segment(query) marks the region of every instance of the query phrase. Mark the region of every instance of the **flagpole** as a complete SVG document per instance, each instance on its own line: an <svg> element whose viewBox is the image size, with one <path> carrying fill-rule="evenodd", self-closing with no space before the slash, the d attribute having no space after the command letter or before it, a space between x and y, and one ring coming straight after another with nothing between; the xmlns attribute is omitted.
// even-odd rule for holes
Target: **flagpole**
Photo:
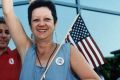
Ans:
<svg viewBox="0 0 120 80"><path fill-rule="evenodd" d="M65 41L65 39L67 36L67 35L72 28L71 28L79 15L78 13L74 20L72 24L64 38L57 50L53 56L51 60L48 64L47 68L46 69L42 75L40 79L41 80L43 80L44 79L47 72L49 68L56 56L61 47Z"/></svg>

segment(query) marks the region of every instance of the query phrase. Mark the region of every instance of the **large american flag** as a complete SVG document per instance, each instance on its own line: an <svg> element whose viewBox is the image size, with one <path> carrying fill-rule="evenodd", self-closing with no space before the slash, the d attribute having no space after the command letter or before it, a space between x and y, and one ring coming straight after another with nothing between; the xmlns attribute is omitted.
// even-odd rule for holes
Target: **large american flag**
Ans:
<svg viewBox="0 0 120 80"><path fill-rule="evenodd" d="M90 65L94 68L99 66L103 64L104 64L104 60L105 60L100 50L93 39L85 25L85 24L80 14L79 13L74 23L71 28L70 32L68 34L66 40L65 38L66 42L69 42L73 44L83 55Z"/></svg>

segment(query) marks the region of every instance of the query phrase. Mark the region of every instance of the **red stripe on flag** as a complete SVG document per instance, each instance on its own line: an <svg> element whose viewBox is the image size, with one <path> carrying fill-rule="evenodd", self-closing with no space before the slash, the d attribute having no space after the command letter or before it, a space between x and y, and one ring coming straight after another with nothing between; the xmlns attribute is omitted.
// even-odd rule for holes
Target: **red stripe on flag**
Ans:
<svg viewBox="0 0 120 80"><path fill-rule="evenodd" d="M96 67L96 66L92 57L86 47L82 41L81 42L81 43L86 52L90 59L94 67ZM83 54L84 54L84 53L83 52ZM89 61L88 60L88 62L89 62Z"/></svg>
<svg viewBox="0 0 120 80"><path fill-rule="evenodd" d="M93 44L90 44L88 40L86 38L86 41L88 45L96 59L99 65L101 64L100 60L99 60L98 56L91 45ZM91 37L89 38L91 39ZM91 41L92 41L93 40L91 40ZM93 43L94 43L94 42L93 41ZM96 49L97 49L97 48L96 47ZM96 66L97 66L97 65L96 64Z"/></svg>
<svg viewBox="0 0 120 80"><path fill-rule="evenodd" d="M97 49L101 58L102 58L103 62L103 65L105 61L106 63L106 61L103 55L102 54L101 50L99 49L96 43L92 37L90 37L92 41ZM100 60L100 62L102 66L102 62Z"/></svg>

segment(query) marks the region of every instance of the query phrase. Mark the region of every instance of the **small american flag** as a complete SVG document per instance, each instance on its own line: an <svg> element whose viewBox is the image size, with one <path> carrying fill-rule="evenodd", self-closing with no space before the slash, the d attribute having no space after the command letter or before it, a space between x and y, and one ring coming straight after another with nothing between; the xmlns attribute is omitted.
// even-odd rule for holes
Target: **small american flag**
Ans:
<svg viewBox="0 0 120 80"><path fill-rule="evenodd" d="M67 42L69 42L73 44L83 55L90 65L94 68L99 66L103 64L104 64L104 60L105 60L100 50L93 39L85 25L85 24L80 14L79 13L74 23L71 28L70 32L68 34L66 39L64 40Z"/></svg>

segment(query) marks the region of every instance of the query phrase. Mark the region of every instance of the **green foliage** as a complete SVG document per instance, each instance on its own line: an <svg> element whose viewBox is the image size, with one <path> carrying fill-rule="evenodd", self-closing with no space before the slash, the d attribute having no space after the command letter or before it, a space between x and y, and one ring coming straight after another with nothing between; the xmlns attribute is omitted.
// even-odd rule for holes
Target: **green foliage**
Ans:
<svg viewBox="0 0 120 80"><path fill-rule="evenodd" d="M103 75L105 79L106 80L116 80L119 76L120 78L120 55L115 55L114 57L106 58L104 59L106 59L106 63L103 65L97 68L97 71L99 71L99 73Z"/></svg>

